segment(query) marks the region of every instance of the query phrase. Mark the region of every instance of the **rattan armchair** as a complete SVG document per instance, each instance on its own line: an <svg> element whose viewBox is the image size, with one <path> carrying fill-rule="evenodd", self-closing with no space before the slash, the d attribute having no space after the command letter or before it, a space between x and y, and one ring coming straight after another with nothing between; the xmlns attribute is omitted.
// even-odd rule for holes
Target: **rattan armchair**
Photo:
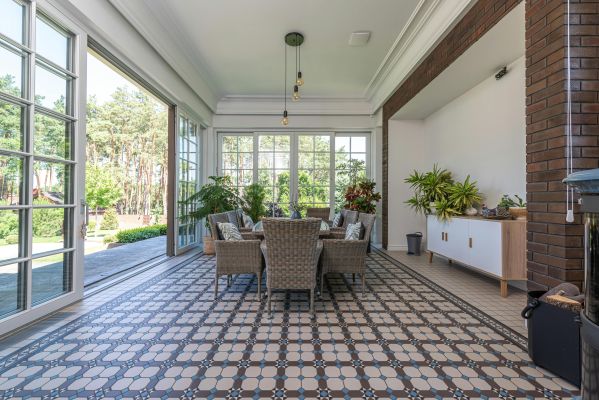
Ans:
<svg viewBox="0 0 599 400"><path fill-rule="evenodd" d="M324 278L327 273L352 273L353 282L355 279L355 274L360 274L362 287L362 296L364 296L366 259L371 234L376 218L376 214L360 213L358 219L362 223L364 230L362 240L327 239L323 240L323 250L321 260L320 292L322 296Z"/></svg>
<svg viewBox="0 0 599 400"><path fill-rule="evenodd" d="M330 207L325 207L323 208L307 208L306 215L307 218L318 218L328 223L328 222L330 218Z"/></svg>
<svg viewBox="0 0 599 400"><path fill-rule="evenodd" d="M320 292L322 296L325 275L331 273L352 273L355 282L355 274L361 274L362 290L362 295L364 295L365 279L365 270L368 241L364 240L326 239L322 240L323 246L321 261Z"/></svg>
<svg viewBox="0 0 599 400"><path fill-rule="evenodd" d="M238 274L256 274L258 286L257 293L260 300L261 292L262 273L264 268L264 264L260 247L260 240L252 240L230 241L222 240L217 225L218 222L228 222L226 213L213 214L208 217L212 233L217 236L214 240L216 255L215 286L214 295L216 299L218 295L218 285L220 276L227 275L227 285L229 285L231 275Z"/></svg>
<svg viewBox="0 0 599 400"><path fill-rule="evenodd" d="M272 291L277 289L310 290L310 313L314 316L314 291L316 287L318 262L322 247L322 242L318 240L321 220L315 218L295 220L264 218L263 223L264 235L265 239L261 245L266 264L266 281L268 296L268 313L272 316L271 302L272 298Z"/></svg>

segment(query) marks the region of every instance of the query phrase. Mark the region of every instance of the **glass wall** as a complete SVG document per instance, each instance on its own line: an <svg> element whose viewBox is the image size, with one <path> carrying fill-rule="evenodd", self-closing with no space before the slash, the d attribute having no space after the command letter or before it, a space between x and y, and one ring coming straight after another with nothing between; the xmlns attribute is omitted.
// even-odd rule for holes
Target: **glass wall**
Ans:
<svg viewBox="0 0 599 400"><path fill-rule="evenodd" d="M369 133L302 133L289 134L241 133L223 133L219 135L219 175L230 176L242 194L244 187L254 182L258 182L265 186L267 194L267 202L276 202L285 213L289 213L289 200L296 200L302 205L310 207L342 207L343 191L349 182L351 173L366 176L368 172Z"/></svg>
<svg viewBox="0 0 599 400"><path fill-rule="evenodd" d="M74 87L76 78L73 60L74 36L56 24L40 12L34 13L33 8L28 2L12 0L0 0L0 314L0 318L45 302L70 291L72 287L72 273L75 242L73 223L75 205L73 176L75 167L74 128L76 121L74 110Z"/></svg>
<svg viewBox="0 0 599 400"><path fill-rule="evenodd" d="M199 242L199 225L197 219L191 216L197 206L196 202L191 202L187 199L199 190L200 176L200 146L201 142L200 137L200 130L198 124L183 116L179 116L178 164L177 229L177 248L182 249Z"/></svg>

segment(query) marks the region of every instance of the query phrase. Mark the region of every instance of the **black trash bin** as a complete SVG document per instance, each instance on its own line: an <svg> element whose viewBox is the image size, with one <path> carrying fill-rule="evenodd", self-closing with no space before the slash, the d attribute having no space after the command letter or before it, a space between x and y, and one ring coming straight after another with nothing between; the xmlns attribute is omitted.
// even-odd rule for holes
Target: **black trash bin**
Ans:
<svg viewBox="0 0 599 400"><path fill-rule="evenodd" d="M522 312L522 317L527 318L528 336L528 353L535 364L542 367L573 384L580 387L581 379L581 354L580 321L579 314L569 310L538 300L546 291L529 291L528 296L528 303Z"/></svg>
<svg viewBox="0 0 599 400"><path fill-rule="evenodd" d="M581 384L582 398L586 400L599 400L599 168L570 174L564 181L576 189L582 196L582 209L584 213L585 233L585 281L584 285L585 303L581 316L582 324L581 332L582 342L582 380Z"/></svg>
<svg viewBox="0 0 599 400"><path fill-rule="evenodd" d="M422 237L423 236L421 232L417 232L415 233L407 234L408 254L415 255L419 256L422 253L420 253Z"/></svg>

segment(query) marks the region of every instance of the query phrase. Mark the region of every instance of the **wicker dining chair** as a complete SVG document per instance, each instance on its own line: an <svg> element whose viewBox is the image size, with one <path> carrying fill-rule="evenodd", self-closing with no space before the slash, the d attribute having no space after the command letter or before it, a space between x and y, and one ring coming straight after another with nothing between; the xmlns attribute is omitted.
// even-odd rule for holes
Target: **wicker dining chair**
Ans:
<svg viewBox="0 0 599 400"><path fill-rule="evenodd" d="M310 312L314 317L314 292L317 281L317 270L319 257L322 250L322 242L318 240L321 220L313 218L296 220L266 218L262 220L265 238L261 246L265 257L266 269L266 281L268 297L268 313L272 317L271 303L273 290L279 289L310 290Z"/></svg>
<svg viewBox="0 0 599 400"><path fill-rule="evenodd" d="M261 297L261 289L262 275L264 268L264 264L262 254L260 247L260 239L250 240L231 241L223 240L217 227L218 222L229 222L225 219L226 213L208 215L209 220L212 232L216 232L216 237L214 240L216 256L215 283L214 297L217 298L218 294L218 289L219 277L227 275L227 285L229 287L232 275L241 274L256 274L258 286L257 291L259 301Z"/></svg>
<svg viewBox="0 0 599 400"><path fill-rule="evenodd" d="M322 296L325 275L332 273L351 273L355 282L355 274L361 274L362 290L362 296L364 295L365 281L365 270L368 242L368 240L322 239L323 247L321 261L320 292Z"/></svg>
<svg viewBox="0 0 599 400"><path fill-rule="evenodd" d="M307 218L318 218L326 222L328 222L330 218L330 212L331 208L329 207L322 207L320 208L307 208L306 215Z"/></svg>
<svg viewBox="0 0 599 400"><path fill-rule="evenodd" d="M361 240L347 240L340 238L323 240L323 250L321 260L320 293L322 295L323 291L323 284L325 275L329 273L352 273L352 278L355 283L355 274L361 274L362 294L364 297L366 260L369 242L372 231L376 218L376 214L360 213L358 219L362 224L364 230Z"/></svg>

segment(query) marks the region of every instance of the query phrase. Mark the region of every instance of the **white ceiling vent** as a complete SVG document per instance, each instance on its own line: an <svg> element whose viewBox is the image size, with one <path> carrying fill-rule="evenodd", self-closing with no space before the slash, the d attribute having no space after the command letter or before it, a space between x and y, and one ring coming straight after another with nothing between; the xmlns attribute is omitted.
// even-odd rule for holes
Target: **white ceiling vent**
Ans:
<svg viewBox="0 0 599 400"><path fill-rule="evenodd" d="M368 42L370 38L371 33L368 31L357 31L359 32L355 32L351 33L349 41L349 45L352 46L365 46Z"/></svg>

